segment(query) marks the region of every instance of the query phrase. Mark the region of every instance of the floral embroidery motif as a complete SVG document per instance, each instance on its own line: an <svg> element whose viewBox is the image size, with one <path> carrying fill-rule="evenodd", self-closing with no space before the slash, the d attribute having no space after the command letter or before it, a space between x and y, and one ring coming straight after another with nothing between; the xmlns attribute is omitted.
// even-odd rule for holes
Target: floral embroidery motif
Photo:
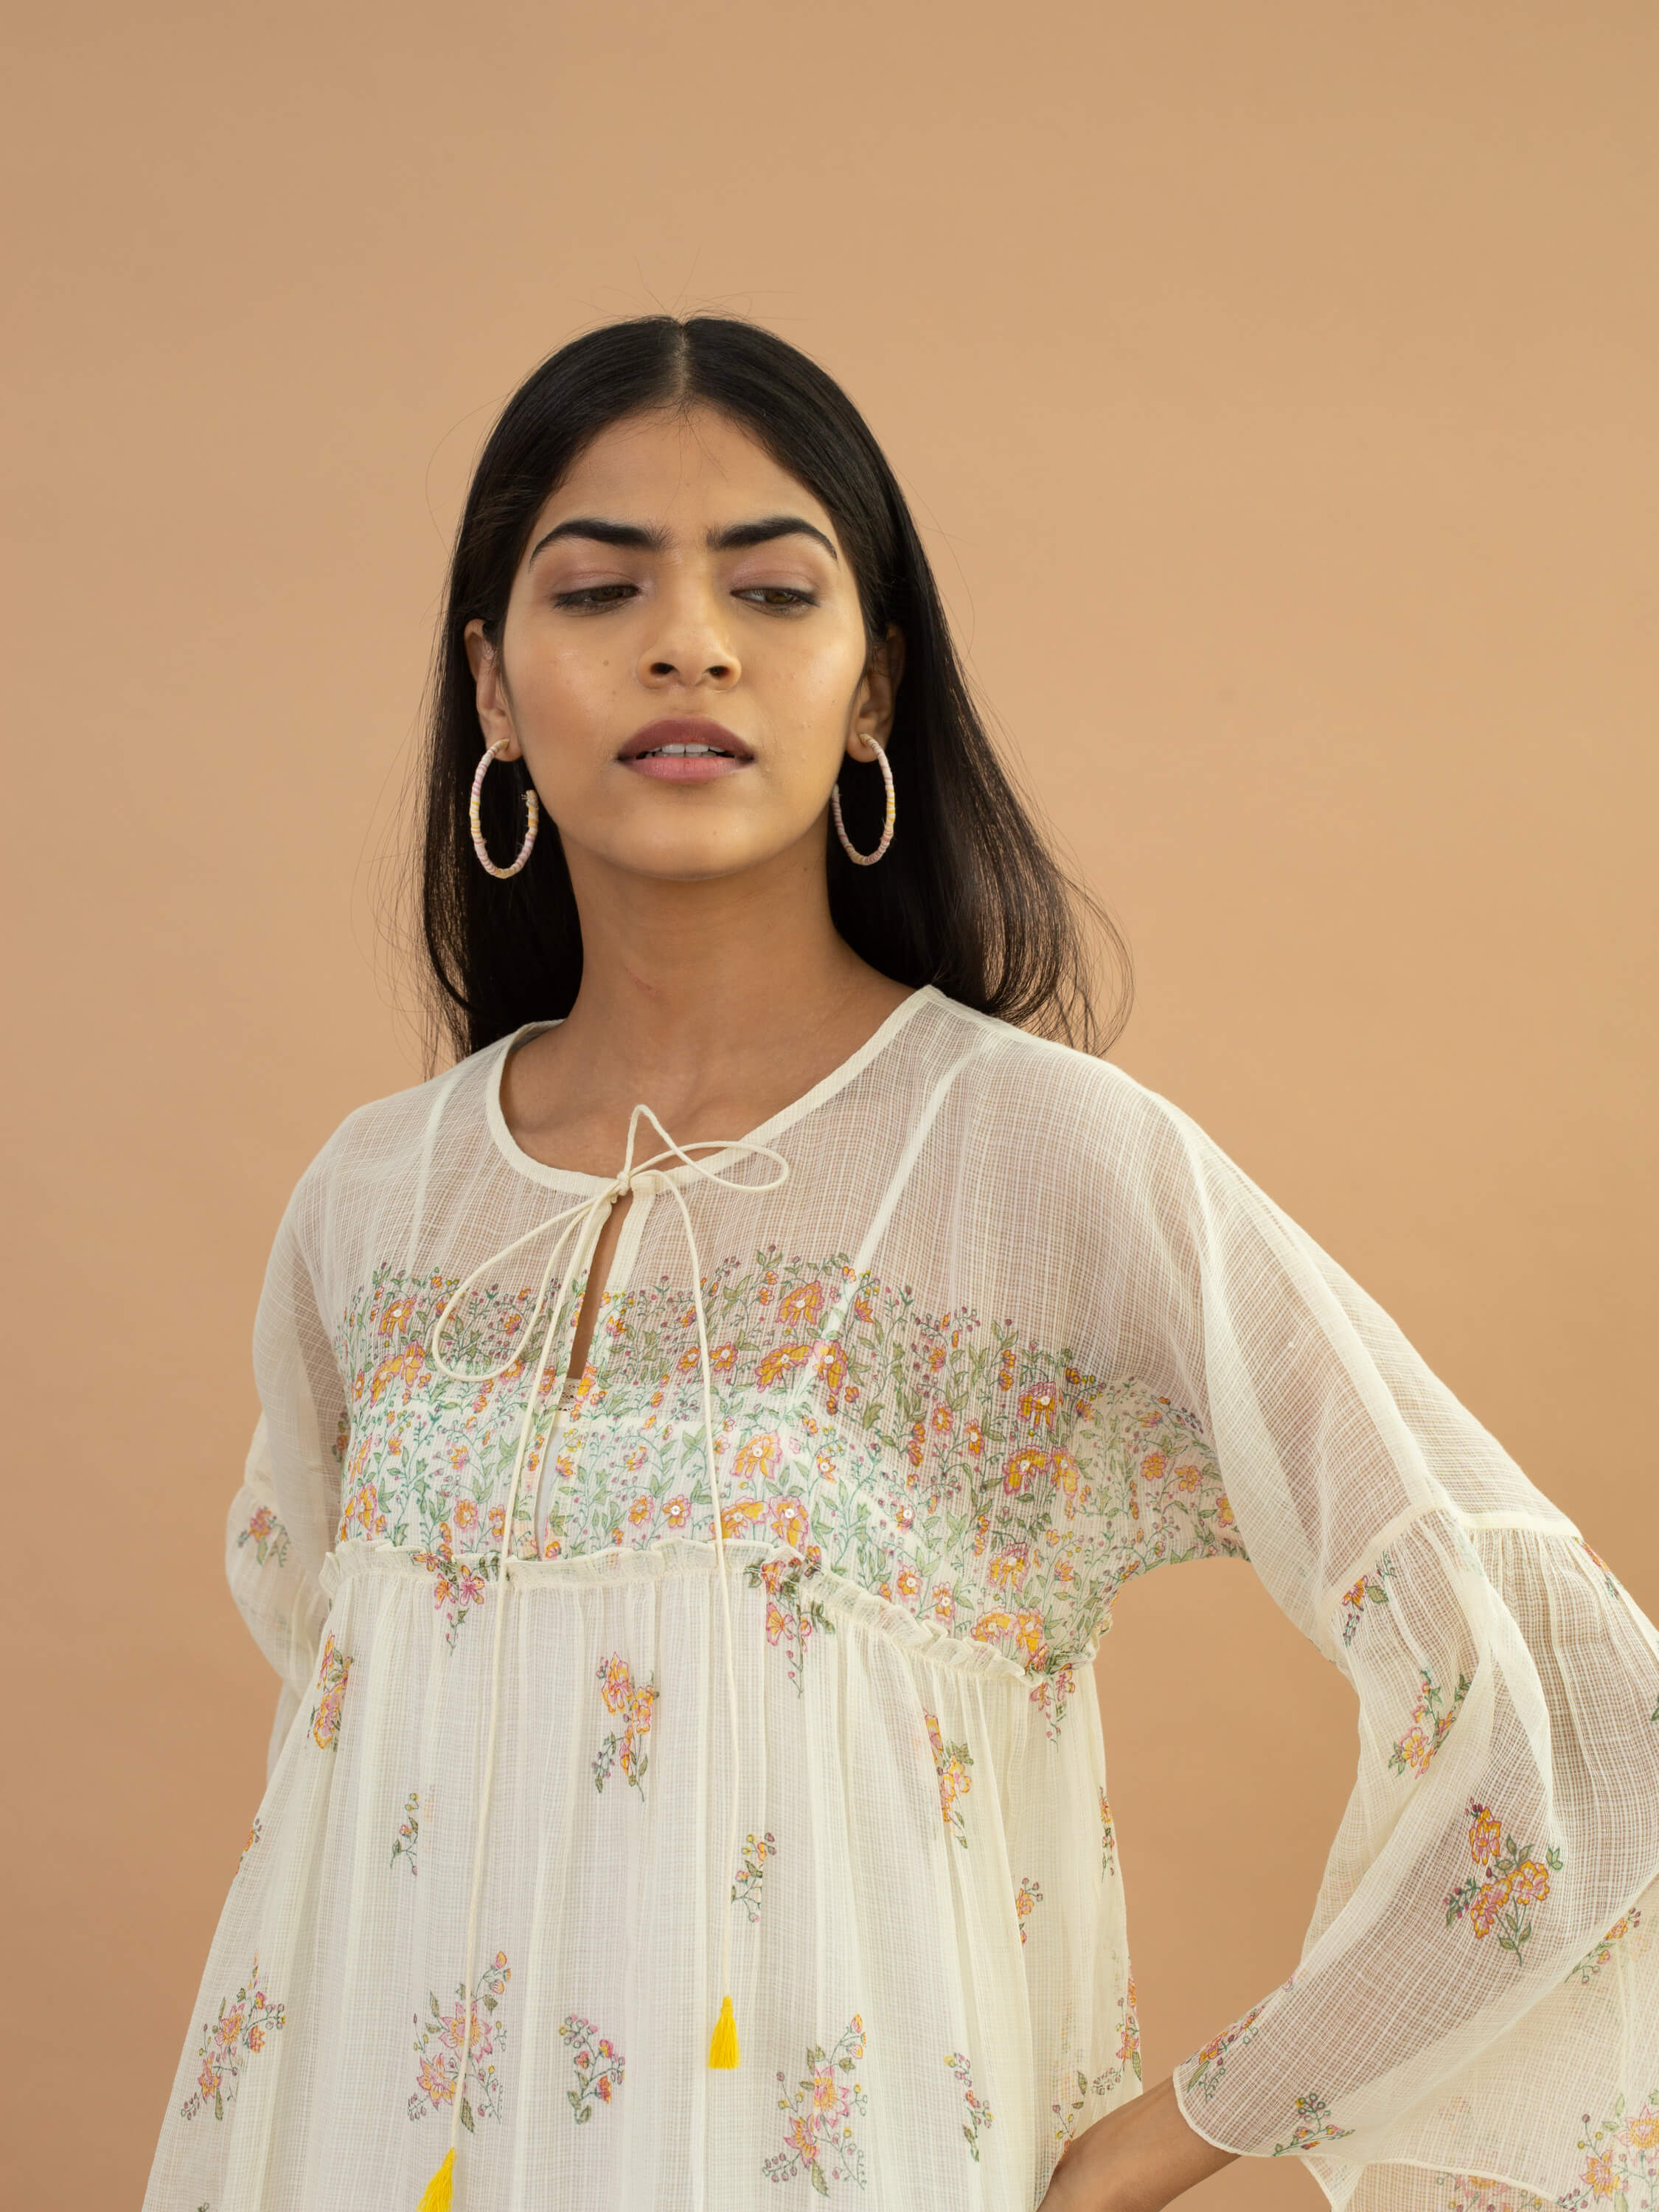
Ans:
<svg viewBox="0 0 1659 2212"><path fill-rule="evenodd" d="M1052 1682L1045 1704L1055 1726L1066 1698L1060 1668L1076 1662L1126 1578L1169 1561L1245 1553L1213 1455L1196 1417L1131 1377L1103 1382L1064 1347L1046 1347L965 1307L938 1315L837 1255L787 1257L770 1248L711 1266L703 1285L713 1337L716 1457L728 1528L841 1574L929 1622L994 1645ZM349 1401L343 1447L341 1540L392 1545L422 1557L448 1629L458 1628L505 1539L517 1556L568 1557L650 1544L669 1531L701 1541L713 1534L693 1307L672 1280L605 1296L594 1359L582 1371L566 1432L553 1443L553 1415L577 1299L563 1319L540 1384L514 1528L498 1526L533 1372L515 1353L535 1303L532 1285L498 1282L471 1290L444 1331L445 1359L473 1370L509 1363L489 1381L440 1375L428 1355L433 1325L459 1281L380 1267L340 1318L334 1345ZM799 1666L799 1617L789 1655Z"/></svg>
<svg viewBox="0 0 1659 2212"><path fill-rule="evenodd" d="M1103 1876L1109 1876L1115 1869L1115 1835L1111 1808L1104 1789L1098 1789L1098 1804L1102 1826L1102 1865Z"/></svg>
<svg viewBox="0 0 1659 2212"><path fill-rule="evenodd" d="M262 1819L256 1815L239 1856L237 1876L240 1875L250 1854L262 1839L263 1832Z"/></svg>
<svg viewBox="0 0 1659 2212"><path fill-rule="evenodd" d="M1640 1925L1643 1917L1639 1909L1634 1908L1621 1917L1608 1929L1585 1958L1580 1961L1568 1978L1587 1984L1612 1959L1615 1944L1630 1935Z"/></svg>
<svg viewBox="0 0 1659 2212"><path fill-rule="evenodd" d="M1195 2054L1190 2063L1194 2070L1187 2076L1183 2085L1188 2093L1198 2090L1207 2100L1220 2086L1224 2076L1226 2060L1231 2051L1243 2043L1266 2008L1266 1999L1224 2028Z"/></svg>
<svg viewBox="0 0 1659 2212"><path fill-rule="evenodd" d="M420 1827L421 1796L417 1789L408 1793L404 1809L404 1814L392 1846L390 1863L395 1867L400 1856L405 1859L410 1875L418 1876L418 1850Z"/></svg>
<svg viewBox="0 0 1659 2212"><path fill-rule="evenodd" d="M1367 1570L1341 1598L1340 1629L1344 1645L1351 1645L1361 1623L1364 1607L1391 1602L1386 1583L1394 1577L1395 1570L1390 1553L1384 1552L1371 1568Z"/></svg>
<svg viewBox="0 0 1659 2212"><path fill-rule="evenodd" d="M750 1562L744 1572L750 1588L766 1589L765 1632L769 1644L783 1649L788 1677L803 1696L802 1668L808 1638L816 1630L835 1634L835 1626L820 1599L810 1597L804 1603L799 1596L802 1581L817 1571L817 1560L811 1558ZM732 1516L723 1516L723 1526Z"/></svg>
<svg viewBox="0 0 1659 2212"><path fill-rule="evenodd" d="M415 1553L415 1560L432 1575L434 1610L445 1620L447 1649L454 1649L459 1631L472 1607L482 1603L487 1595L488 1577L496 1568L496 1562L482 1558L457 1558L452 1551L453 1532L447 1521L440 1525L436 1547ZM493 1508L489 1516L493 1532L497 1532L504 1522L505 1507Z"/></svg>
<svg viewBox="0 0 1659 2212"><path fill-rule="evenodd" d="M993 2111L975 2093L972 2084L971 2065L966 2055L951 2051L945 2055L945 2062L963 2089L969 2118L963 2123L963 2133L972 2157L977 2162L981 2155L977 2136L981 2129L988 2130L995 2123Z"/></svg>
<svg viewBox="0 0 1659 2212"><path fill-rule="evenodd" d="M862 2018L855 2014L829 2052L816 2044L806 2050L806 2074L791 2091L782 2069L777 2070L779 2110L787 2115L784 2130L785 2149L763 2161L762 2172L775 2184L804 2173L817 2193L827 2197L830 2180L849 2179L865 2187L865 2156L853 2133L853 2120L867 2108L867 2094L857 2080L837 2081L836 2075L851 2075L866 2045Z"/></svg>
<svg viewBox="0 0 1659 2212"><path fill-rule="evenodd" d="M605 1711L620 1719L622 1725L605 1737L591 1765L597 1791L602 1791L615 1764L618 1765L624 1778L641 1797L649 1761L643 1744L651 1729L653 1708L659 1692L653 1684L635 1686L628 1662L615 1654L609 1660L600 1659L595 1670Z"/></svg>
<svg viewBox="0 0 1659 2212"><path fill-rule="evenodd" d="M1130 2067L1138 2079L1141 2078L1142 2064L1134 1980L1131 1975L1118 1999L1119 2037L1115 2064L1110 2064L1091 2079L1082 2069L1075 2072L1075 2094L1071 2094L1067 2083L1061 2083L1060 2097L1051 2103L1050 2111L1057 2124L1053 2139L1064 2144L1074 2139L1080 2116L1091 2106L1121 2087Z"/></svg>
<svg viewBox="0 0 1659 2212"><path fill-rule="evenodd" d="M471 2012L471 2033L468 2037L469 2008L464 1984L458 1984L456 2006L446 2013L434 1993L429 1993L428 2019L415 2014L417 2086L408 2102L411 2121L452 2104L460 2079L462 2125L473 2131L476 2112L499 2120L502 2090L495 2058L505 2042L505 2023L495 2018L511 1972L504 1953L499 1951L478 1977ZM468 2093L464 2074L471 2080L471 2094ZM465 2068L462 2062L464 2041L467 2044Z"/></svg>
<svg viewBox="0 0 1659 2212"><path fill-rule="evenodd" d="M1024 1923L1038 1905L1043 1901L1041 1885L1030 1877L1023 1877L1015 1896L1014 1904L1022 1947L1026 1943L1028 1931Z"/></svg>
<svg viewBox="0 0 1659 2212"><path fill-rule="evenodd" d="M1524 1945L1534 1933L1529 1907L1548 1899L1550 1874L1561 1871L1564 1859L1557 1846L1548 1845L1541 1860L1533 1855L1532 1845L1518 1846L1491 1809L1473 1800L1468 1808L1469 1851L1479 1871L1467 1879L1444 1899L1448 1928L1467 1915L1474 1935L1480 1941L1496 1929L1500 1948L1511 1952L1519 1966Z"/></svg>
<svg viewBox="0 0 1659 2212"><path fill-rule="evenodd" d="M776 1843L771 1831L758 1838L751 1832L745 1838L731 1893L732 1901L741 1905L751 1923L758 1920L766 1859L776 1854Z"/></svg>
<svg viewBox="0 0 1659 2212"><path fill-rule="evenodd" d="M322 1750L333 1750L337 1745L348 1677L354 1661L339 1651L331 1633L325 1639L320 1660L318 1686L319 1701L311 1713L311 1732L313 1741Z"/></svg>
<svg viewBox="0 0 1659 2212"><path fill-rule="evenodd" d="M570 2046L574 2086L565 2093L577 2124L587 2123L599 2103L609 2105L624 2079L625 2060L609 2039L599 2036L592 2023L573 2013L561 2023L557 2034Z"/></svg>
<svg viewBox="0 0 1659 2212"><path fill-rule="evenodd" d="M264 2050L270 2033L282 2030L285 2019L285 2005L270 2001L261 1982L257 1954L247 1981L233 1999L222 1999L215 2021L204 2024L196 2089L180 2108L180 2118L190 2122L210 2106L216 2120L223 2120L226 2106L235 2099L244 2064Z"/></svg>
<svg viewBox="0 0 1659 2212"><path fill-rule="evenodd" d="M1607 2117L1591 2131L1588 2114L1577 2148L1587 2155L1580 2184L1558 2200L1563 2212L1589 2212L1589 2208L1606 2206L1607 2212L1650 2212L1659 2204L1659 2087L1650 2090L1638 2112L1629 2111L1624 2095L1618 2095Z"/></svg>
<svg viewBox="0 0 1659 2212"><path fill-rule="evenodd" d="M1064 1719L1075 1685L1075 1669L1068 1662L1057 1666L1051 1674L1041 1678L1030 1692L1030 1702L1038 1706L1044 1717L1048 1740L1052 1743L1059 1743L1060 1723Z"/></svg>
<svg viewBox="0 0 1659 2212"><path fill-rule="evenodd" d="M947 1744L943 1741L939 1717L929 1712L924 1716L936 1769L943 1820L946 1830L965 1848L968 1841L964 1817L956 1801L970 1791L973 1784L969 1771L975 1763L965 1742Z"/></svg>
<svg viewBox="0 0 1659 2212"><path fill-rule="evenodd" d="M1339 2127L1331 2121L1328 2105L1322 2096L1311 2094L1297 2097L1293 2109L1298 2123L1288 2142L1275 2146L1273 2155L1277 2157L1309 2150L1322 2143L1342 2139L1354 2133L1352 2130Z"/></svg>
<svg viewBox="0 0 1659 2212"><path fill-rule="evenodd" d="M238 1549L252 1544L254 1547L257 1565L263 1567L269 1558L273 1558L279 1567L286 1564L289 1543L289 1534L283 1523L271 1509L262 1505L254 1509L246 1527L239 1532L236 1540Z"/></svg>
<svg viewBox="0 0 1659 2212"><path fill-rule="evenodd" d="M1410 1725L1395 1745L1388 1763L1391 1770L1401 1774L1423 1772L1455 1721L1471 1686L1471 1676L1461 1671L1448 1708L1444 1692L1427 1670L1419 1669L1420 1692L1412 1712Z"/></svg>
<svg viewBox="0 0 1659 2212"><path fill-rule="evenodd" d="M1436 2178L1449 2187L1443 2212L1558 2212L1557 2202L1542 2198L1528 2190L1474 2175L1443 2175Z"/></svg>

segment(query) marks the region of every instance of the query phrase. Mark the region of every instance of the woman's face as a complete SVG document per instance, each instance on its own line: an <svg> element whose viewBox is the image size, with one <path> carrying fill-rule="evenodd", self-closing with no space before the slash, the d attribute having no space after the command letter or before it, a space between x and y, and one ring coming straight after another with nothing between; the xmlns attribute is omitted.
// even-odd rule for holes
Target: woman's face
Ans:
<svg viewBox="0 0 1659 2212"><path fill-rule="evenodd" d="M717 410L702 407L627 416L594 438L538 515L512 588L497 657L475 620L465 632L485 741L508 740L503 757L521 757L580 877L586 855L629 872L665 879L704 879L750 869L823 834L829 793L848 756L871 761L866 735L886 743L903 648L896 631L871 660L854 579L829 514L743 429Z"/></svg>

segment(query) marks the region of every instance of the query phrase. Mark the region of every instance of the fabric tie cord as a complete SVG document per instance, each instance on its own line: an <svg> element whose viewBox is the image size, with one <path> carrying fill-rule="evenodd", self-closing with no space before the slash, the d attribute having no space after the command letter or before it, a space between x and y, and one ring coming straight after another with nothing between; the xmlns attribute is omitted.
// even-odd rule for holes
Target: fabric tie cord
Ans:
<svg viewBox="0 0 1659 2212"><path fill-rule="evenodd" d="M460 1284L436 1317L428 1354L434 1370L451 1379L477 1383L498 1379L530 1356L515 1351L494 1369L475 1371L449 1366L441 1352L441 1331L478 1281L535 1238L556 1230L523 1340L529 1347L545 1310L546 1324L526 1392L525 1411L508 1488L498 1559L499 1589L491 1644L485 1752L477 1795L462 1989L466 2016L453 2096L449 2147L421 2197L418 2212L450 2212L465 2091L475 2030L477 1941L499 1727L503 1626L514 1565L514 1528L540 1391L573 1285L590 1265L605 1222L617 1203L636 1189L665 1190L678 1208L690 1261L702 1402L703 1431L717 1561L732 1753L732 1793L728 1842L720 1881L722 1891L737 1854L741 1807L740 1725L731 1595L715 1443L712 1370L698 1249L685 1197L665 1164L674 1163L724 1189L763 1193L779 1189L790 1175L789 1164L775 1150L744 1139L676 1143L651 1109L641 1103L632 1109L622 1169L593 1195L539 1223L485 1259ZM720 1895L721 2005L711 2036L708 2064L715 2069L736 2069L740 2056L731 1996L731 1912L723 1893ZM768 1182L740 1182L722 1176L691 1154L710 1152L766 1158L778 1170ZM635 1154L641 1121L649 1121L666 1148L636 1164ZM568 1261L550 1306L549 1291L562 1255L568 1249Z"/></svg>

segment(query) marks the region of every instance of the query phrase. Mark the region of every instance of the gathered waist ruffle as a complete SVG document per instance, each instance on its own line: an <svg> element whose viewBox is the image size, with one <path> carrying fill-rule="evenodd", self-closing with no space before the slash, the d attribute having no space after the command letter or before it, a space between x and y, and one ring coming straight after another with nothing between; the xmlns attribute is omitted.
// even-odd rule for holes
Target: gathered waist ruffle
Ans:
<svg viewBox="0 0 1659 2212"><path fill-rule="evenodd" d="M911 1614L902 1607L834 1570L819 1568L810 1574L810 1594L835 1616L915 1656L920 1661L988 1681L1000 1680L1030 1689L1061 1668L1085 1668L1095 1656L1094 1642L1047 1668L1027 1668L988 1643L975 1641ZM720 1571L714 1542L673 1536L641 1548L607 1550L556 1559L512 1559L510 1582L522 1594L592 1589L694 1577L713 1580ZM395 1577L423 1583L432 1579L432 1554L415 1548L348 1540L326 1556L320 1571L320 1585L331 1601L343 1583L364 1577ZM799 1565L799 1555L754 1539L726 1537L724 1550L733 1566ZM449 1553L444 1565L476 1572L495 1588L500 1568L496 1553Z"/></svg>

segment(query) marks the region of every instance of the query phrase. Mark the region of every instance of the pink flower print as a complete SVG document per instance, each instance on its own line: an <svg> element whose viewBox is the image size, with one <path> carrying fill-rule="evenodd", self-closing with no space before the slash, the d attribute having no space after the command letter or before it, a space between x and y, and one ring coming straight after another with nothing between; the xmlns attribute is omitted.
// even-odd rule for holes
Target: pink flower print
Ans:
<svg viewBox="0 0 1659 2212"><path fill-rule="evenodd" d="M477 1501L471 1497L463 1496L454 1500L452 1515L454 1532L465 1549L467 1539L476 1534L479 1525L479 1511Z"/></svg>
<svg viewBox="0 0 1659 2212"><path fill-rule="evenodd" d="M766 1860L776 1854L775 1836L769 1831L758 1838L751 1832L746 1837L731 1891L731 1901L740 1905L752 1923L759 1918Z"/></svg>
<svg viewBox="0 0 1659 2212"><path fill-rule="evenodd" d="M931 1425L937 1435L950 1436L955 1419L952 1409L947 1404L940 1403L935 1406L931 1419Z"/></svg>
<svg viewBox="0 0 1659 2212"><path fill-rule="evenodd" d="M749 1588L765 1593L764 1623L768 1643L783 1650L788 1678L804 1696L803 1667L808 1641L816 1630L834 1634L834 1626L821 1600L803 1592L819 1566L814 1547L805 1558L750 1562L744 1570Z"/></svg>
<svg viewBox="0 0 1659 2212"><path fill-rule="evenodd" d="M198 2049L199 2067L195 2089L180 2108L180 2118L191 2122L210 2106L216 2120L223 2120L227 2106L234 2100L247 2058L258 2055L264 2049L268 2033L283 2029L285 2018L285 2005L270 2000L259 1977L258 1959L255 1956L247 1982L230 1998L222 2000L216 2019L203 2026L203 2040Z"/></svg>
<svg viewBox="0 0 1659 2212"><path fill-rule="evenodd" d="M866 2046L861 2017L856 2014L830 2051L818 2045L807 2048L806 2071L792 2090L781 2069L777 2073L779 2109L785 2114L782 2151L763 2161L762 2172L775 2184L805 2177L817 2194L829 2195L829 2183L849 2179L862 2189L866 2179L863 2152L854 2134L854 2122L867 2107L867 2094L858 2081L836 2081L836 2075L852 2076Z"/></svg>
<svg viewBox="0 0 1659 2212"><path fill-rule="evenodd" d="M1044 1450L1026 1448L1012 1454L1004 1464L1004 1488L1010 1495L1023 1495L1028 1491L1035 1478L1048 1468L1051 1455Z"/></svg>
<svg viewBox="0 0 1659 2212"><path fill-rule="evenodd" d="M570 2047L574 2086L565 2093L577 2124L589 2123L599 2104L609 2105L625 2076L625 2060L609 2039L601 2036L594 2025L580 2015L572 2013L559 2025L558 2036Z"/></svg>
<svg viewBox="0 0 1659 2212"><path fill-rule="evenodd" d="M738 1480L763 1483L770 1476L781 1455L781 1440L775 1432L764 1432L747 1438L738 1448L732 1462L732 1474Z"/></svg>
<svg viewBox="0 0 1659 2212"><path fill-rule="evenodd" d="M1422 1774L1455 1718L1472 1683L1468 1674L1460 1674L1449 1708L1443 1691L1426 1670L1419 1670L1420 1692L1411 1717L1411 1723L1394 1747L1388 1764L1395 1772Z"/></svg>
<svg viewBox="0 0 1659 2212"><path fill-rule="evenodd" d="M1018 1402L1021 1416L1036 1425L1052 1429L1060 1401L1060 1395L1057 1385L1050 1380L1036 1382L1022 1393Z"/></svg>
<svg viewBox="0 0 1659 2212"><path fill-rule="evenodd" d="M981 2100L974 2091L970 2063L967 2056L959 2052L951 2052L945 2055L945 2063L963 2090L968 2118L963 2124L963 2132L969 2151L975 2160L978 2161L981 2155L978 2139L981 2130L988 2130L994 2123L994 2116L990 2107Z"/></svg>
<svg viewBox="0 0 1659 2212"><path fill-rule="evenodd" d="M457 1984L455 2005L445 2011L434 1993L429 1993L428 2015L416 2014L416 2086L407 2104L411 2121L453 2104L459 2082L461 2091L460 2123L471 2132L477 2116L501 2118L502 2086L496 2061L505 2042L505 2025L497 2016L511 1972L505 1953L499 1950L477 1978L470 2008L464 1984Z"/></svg>
<svg viewBox="0 0 1659 2212"><path fill-rule="evenodd" d="M312 1738L319 1749L332 1751L336 1747L340 1728L343 1700L352 1660L339 1651L331 1633L326 1638L320 1660L318 1685L319 1702L310 1715Z"/></svg>
<svg viewBox="0 0 1659 2212"><path fill-rule="evenodd" d="M1103 1787L1097 1790L1098 1805L1102 1830L1103 1875L1109 1875L1115 1868L1115 1829L1111 1810L1105 1790Z"/></svg>
<svg viewBox="0 0 1659 2212"><path fill-rule="evenodd" d="M1534 1930L1530 1908L1549 1899L1551 1874L1561 1872L1565 1861L1558 1846L1549 1844L1540 1859L1529 1845L1518 1844L1491 1808L1474 1800L1468 1808L1469 1849L1479 1871L1467 1877L1444 1899L1448 1928L1466 1917L1477 1941L1496 1933L1499 1948L1510 1952L1520 1965L1523 1949Z"/></svg>
<svg viewBox="0 0 1659 2212"><path fill-rule="evenodd" d="M628 1662L617 1654L598 1663L596 1672L605 1710L620 1721L621 1726L605 1737L591 1765L597 1791L602 1791L615 1765L637 1795L643 1796L643 1782L649 1763L644 1743L651 1730L653 1710L659 1693L654 1683L635 1686Z"/></svg>
<svg viewBox="0 0 1659 2212"><path fill-rule="evenodd" d="M1053 1484L1061 1494L1067 1519L1073 1518L1079 1505L1086 1504L1090 1492L1090 1486L1082 1483L1080 1468L1071 1455L1061 1449L1057 1449L1050 1455L1049 1467Z"/></svg>
<svg viewBox="0 0 1659 2212"><path fill-rule="evenodd" d="M678 1494L668 1499L664 1509L664 1516L669 1526L677 1530L685 1527L689 1522L690 1516L690 1500L684 1494Z"/></svg>
<svg viewBox="0 0 1659 2212"><path fill-rule="evenodd" d="M895 1579L895 1587L897 1598L902 1601L914 1600L920 1591L920 1577L915 1568L907 1565L899 1569Z"/></svg>
<svg viewBox="0 0 1659 2212"><path fill-rule="evenodd" d="M806 1343L797 1343L780 1346L764 1355L757 1364L755 1380L759 1389L770 1388L788 1374L792 1369L802 1366L811 1355L813 1346Z"/></svg>
<svg viewBox="0 0 1659 2212"><path fill-rule="evenodd" d="M964 1425L963 1438L965 1448L970 1455L976 1458L981 1455L985 1439L983 1431L978 1422L970 1420Z"/></svg>
<svg viewBox="0 0 1659 2212"><path fill-rule="evenodd" d="M236 1539L238 1549L251 1545L254 1547L256 1564L262 1567L269 1558L274 1558L278 1566L285 1565L289 1546L289 1534L283 1522L270 1508L261 1505L253 1510L245 1528L239 1532Z"/></svg>

